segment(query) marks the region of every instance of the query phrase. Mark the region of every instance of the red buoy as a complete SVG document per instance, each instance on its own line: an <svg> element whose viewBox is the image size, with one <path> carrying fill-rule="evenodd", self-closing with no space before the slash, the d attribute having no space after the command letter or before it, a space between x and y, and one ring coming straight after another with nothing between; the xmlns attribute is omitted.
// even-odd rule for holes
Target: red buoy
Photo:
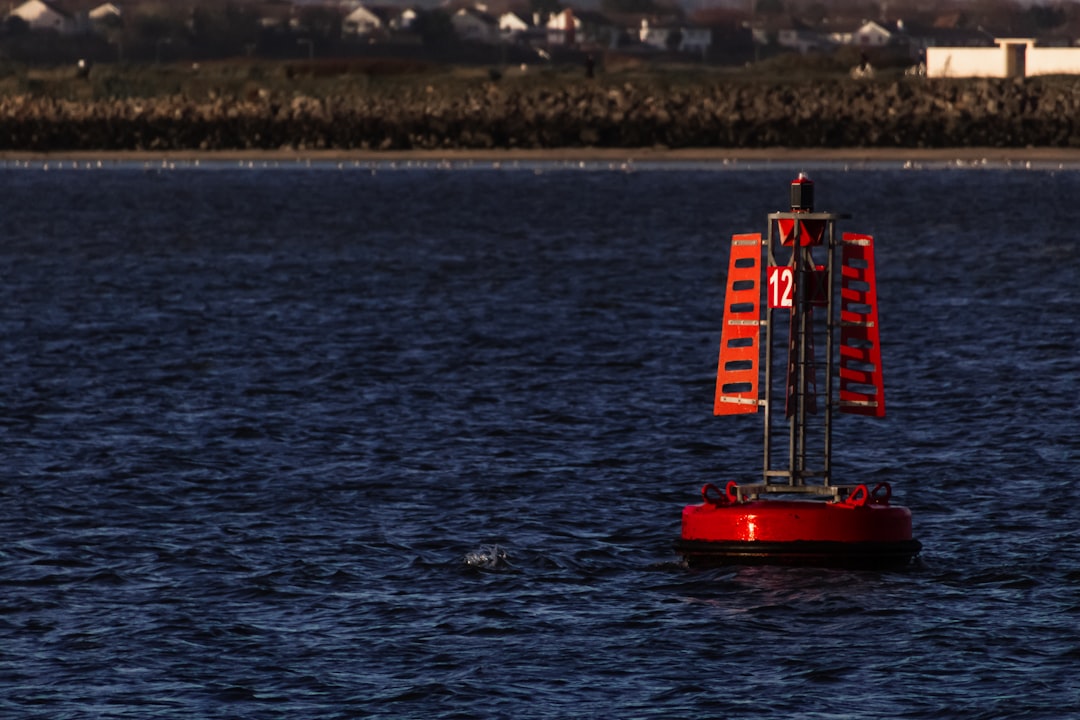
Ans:
<svg viewBox="0 0 1080 720"><path fill-rule="evenodd" d="M834 224L845 215L813 212L813 184L802 173L792 184L792 211L769 214L768 234L733 235L714 406L716 416L764 411L764 468L760 484L727 483L723 491L709 482L702 489L702 503L684 507L678 550L691 566L743 563L893 567L906 565L920 552L921 544L912 538L911 512L905 507L890 505L890 484L836 483L831 467L833 411L877 417L885 415L872 237L848 232L837 238ZM774 372L784 328L788 353L783 375ZM788 437L786 452L774 446L773 436L782 429Z"/></svg>

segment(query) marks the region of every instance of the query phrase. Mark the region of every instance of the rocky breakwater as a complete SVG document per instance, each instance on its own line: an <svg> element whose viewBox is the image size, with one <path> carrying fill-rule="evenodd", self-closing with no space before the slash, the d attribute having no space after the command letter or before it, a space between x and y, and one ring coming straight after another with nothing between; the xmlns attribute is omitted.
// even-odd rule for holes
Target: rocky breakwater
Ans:
<svg viewBox="0 0 1080 720"><path fill-rule="evenodd" d="M753 82L745 79L664 87L657 82L620 82L612 76L596 81L568 79L565 85L494 82L452 87L416 87L324 97L286 96L262 90L243 97L200 100L184 96L76 102L30 96L0 98L0 151L25 151L305 149L346 150L610 147L731 148L792 147L823 148L862 147L1060 147L1080 145L1080 78L1031 78L1024 80L938 80L913 78L890 82L844 80L796 83Z"/></svg>

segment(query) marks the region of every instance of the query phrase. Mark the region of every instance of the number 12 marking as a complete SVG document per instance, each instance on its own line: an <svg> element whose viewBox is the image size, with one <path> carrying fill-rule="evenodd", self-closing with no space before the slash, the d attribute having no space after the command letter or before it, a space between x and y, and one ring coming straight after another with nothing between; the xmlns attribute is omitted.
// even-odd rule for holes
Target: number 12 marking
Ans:
<svg viewBox="0 0 1080 720"><path fill-rule="evenodd" d="M794 276L793 269L788 266L769 266L767 278L768 292L768 308L791 308L794 284Z"/></svg>

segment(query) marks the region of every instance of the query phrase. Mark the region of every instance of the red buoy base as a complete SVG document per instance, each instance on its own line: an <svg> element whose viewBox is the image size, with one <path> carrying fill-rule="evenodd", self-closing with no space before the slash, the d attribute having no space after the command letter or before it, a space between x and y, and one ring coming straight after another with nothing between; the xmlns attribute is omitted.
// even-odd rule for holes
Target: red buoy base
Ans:
<svg viewBox="0 0 1080 720"><path fill-rule="evenodd" d="M843 501L812 499L758 499L739 501L710 492L703 488L704 503L684 507L682 518L682 534L675 547L691 566L712 566L734 564L767 564L889 568L906 566L921 551L921 544L912 538L911 512L905 507L889 505L887 499L880 499L865 491L851 494Z"/></svg>

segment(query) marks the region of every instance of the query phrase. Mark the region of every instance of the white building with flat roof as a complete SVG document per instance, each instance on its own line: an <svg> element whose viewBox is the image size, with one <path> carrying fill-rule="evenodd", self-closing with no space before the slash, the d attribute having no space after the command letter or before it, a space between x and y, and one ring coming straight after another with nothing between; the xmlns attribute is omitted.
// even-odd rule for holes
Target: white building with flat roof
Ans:
<svg viewBox="0 0 1080 720"><path fill-rule="evenodd" d="M986 77L1007 78L1054 74L1080 74L1080 47L1038 47L1034 38L995 38L996 47L979 48L971 47L926 47L926 77Z"/></svg>

